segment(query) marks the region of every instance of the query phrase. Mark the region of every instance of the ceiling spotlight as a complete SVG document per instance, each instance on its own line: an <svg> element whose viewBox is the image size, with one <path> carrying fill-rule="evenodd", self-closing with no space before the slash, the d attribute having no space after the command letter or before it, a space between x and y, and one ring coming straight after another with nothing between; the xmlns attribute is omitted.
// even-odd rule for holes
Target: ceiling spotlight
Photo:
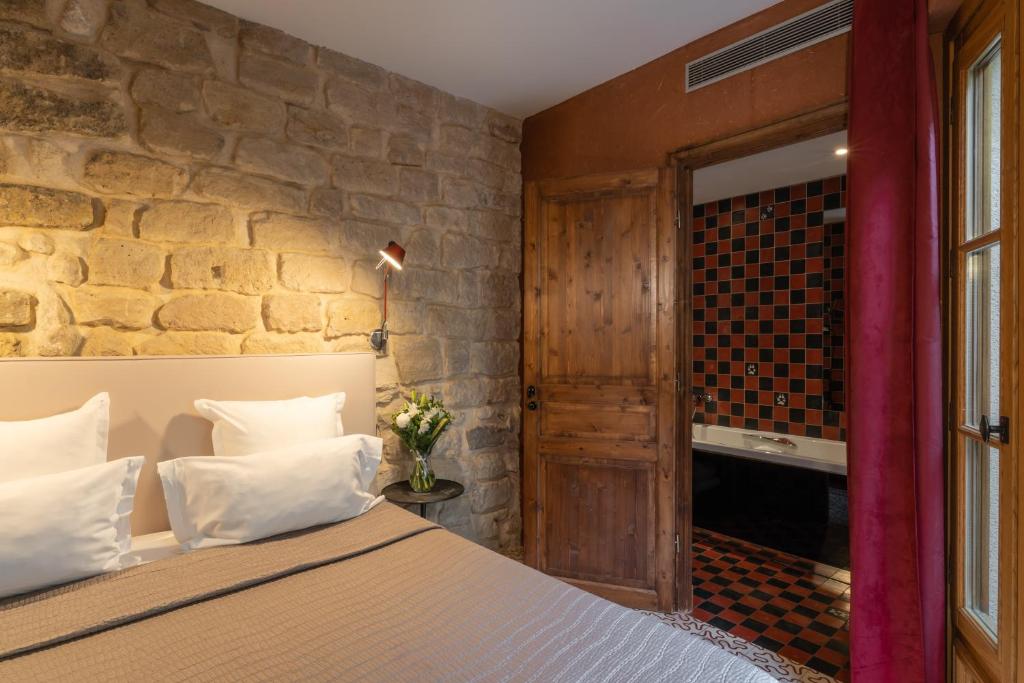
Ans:
<svg viewBox="0 0 1024 683"><path fill-rule="evenodd" d="M834 150L834 154L837 156L846 156L848 153L848 148L844 147L839 147Z"/></svg>

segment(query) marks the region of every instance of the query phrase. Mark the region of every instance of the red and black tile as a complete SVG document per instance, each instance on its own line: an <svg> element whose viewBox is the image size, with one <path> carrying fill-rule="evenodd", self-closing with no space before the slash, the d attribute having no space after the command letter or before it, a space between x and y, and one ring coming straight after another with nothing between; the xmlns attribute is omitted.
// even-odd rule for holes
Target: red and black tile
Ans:
<svg viewBox="0 0 1024 683"><path fill-rule="evenodd" d="M753 430L845 440L845 418L843 397L843 305L845 265L842 222L825 224L825 211L846 205L845 176L840 176L707 203L694 206L693 235L694 325L694 386L712 395L713 405L700 405L695 421Z"/></svg>
<svg viewBox="0 0 1024 683"><path fill-rule="evenodd" d="M849 681L849 643L850 577L848 572L701 529L694 529L693 552L694 617L728 633L841 681Z"/></svg>

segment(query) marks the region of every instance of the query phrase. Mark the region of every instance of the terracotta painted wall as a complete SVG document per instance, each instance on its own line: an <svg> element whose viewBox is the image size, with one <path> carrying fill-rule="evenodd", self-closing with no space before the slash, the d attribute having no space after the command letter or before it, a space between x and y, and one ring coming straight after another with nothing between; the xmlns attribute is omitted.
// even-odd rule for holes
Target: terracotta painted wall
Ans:
<svg viewBox="0 0 1024 683"><path fill-rule="evenodd" d="M821 0L787 0L672 52L525 120L522 147L523 176L527 180L644 168L664 164L668 151L737 133L843 100L847 93L848 33L688 94L684 92L685 63L817 6Z"/></svg>

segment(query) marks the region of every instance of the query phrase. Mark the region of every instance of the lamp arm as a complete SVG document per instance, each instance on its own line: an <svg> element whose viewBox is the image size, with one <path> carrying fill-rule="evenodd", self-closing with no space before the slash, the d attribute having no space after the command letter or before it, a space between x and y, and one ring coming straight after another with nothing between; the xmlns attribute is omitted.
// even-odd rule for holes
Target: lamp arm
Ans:
<svg viewBox="0 0 1024 683"><path fill-rule="evenodd" d="M386 266L385 271L383 285L383 317L381 326L382 328L386 327L388 316L388 288L390 276L392 270L390 266Z"/></svg>

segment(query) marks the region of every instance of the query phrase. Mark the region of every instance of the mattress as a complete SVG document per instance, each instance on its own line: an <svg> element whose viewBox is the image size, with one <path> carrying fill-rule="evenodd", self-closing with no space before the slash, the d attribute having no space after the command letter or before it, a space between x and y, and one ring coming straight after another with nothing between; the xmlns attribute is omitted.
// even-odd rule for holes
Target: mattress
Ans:
<svg viewBox="0 0 1024 683"><path fill-rule="evenodd" d="M672 629L654 618L603 600L469 542L388 503L353 520L242 545L176 555L117 572L0 602L0 680L111 680L224 681L279 680L346 681L643 681L758 683L776 680L747 662L691 634Z"/></svg>

